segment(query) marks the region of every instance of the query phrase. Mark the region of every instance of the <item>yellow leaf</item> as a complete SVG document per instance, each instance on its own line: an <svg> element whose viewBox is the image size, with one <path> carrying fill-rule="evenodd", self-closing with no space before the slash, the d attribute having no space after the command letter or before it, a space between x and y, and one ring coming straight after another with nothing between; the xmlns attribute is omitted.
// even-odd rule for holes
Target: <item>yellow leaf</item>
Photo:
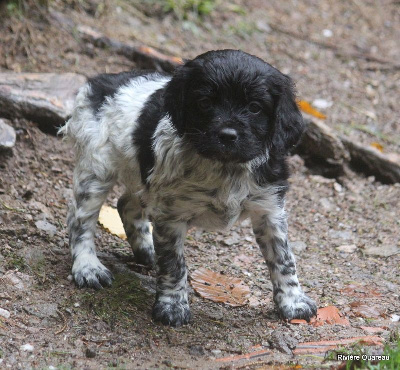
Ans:
<svg viewBox="0 0 400 370"><path fill-rule="evenodd" d="M383 147L380 143L376 142L372 142L370 145L376 149L381 152L383 152Z"/></svg>
<svg viewBox="0 0 400 370"><path fill-rule="evenodd" d="M298 100L297 103L300 109L301 110L306 113L320 119L326 119L326 115L325 115L317 110L311 106L311 104L306 101L302 100Z"/></svg>
<svg viewBox="0 0 400 370"><path fill-rule="evenodd" d="M106 230L122 239L126 239L125 231L117 209L111 207L106 205L103 205L100 212L99 217L99 222Z"/></svg>

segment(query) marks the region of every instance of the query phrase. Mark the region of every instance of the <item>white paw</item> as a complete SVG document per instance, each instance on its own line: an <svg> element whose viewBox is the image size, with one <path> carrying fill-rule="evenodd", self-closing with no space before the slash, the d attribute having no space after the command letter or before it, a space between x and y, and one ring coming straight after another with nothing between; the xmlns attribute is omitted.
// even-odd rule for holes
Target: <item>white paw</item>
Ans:
<svg viewBox="0 0 400 370"><path fill-rule="evenodd" d="M316 315L317 311L317 307L314 301L307 296L303 293L290 295L290 293L278 293L274 299L278 307L278 310L281 317L288 320L295 319L303 319L309 322L311 318Z"/></svg>
<svg viewBox="0 0 400 370"><path fill-rule="evenodd" d="M96 255L92 254L80 254L75 260L73 264L72 273L75 282L78 287L89 287L97 289L100 289L106 286L111 286L113 278L112 274L99 260Z"/></svg>

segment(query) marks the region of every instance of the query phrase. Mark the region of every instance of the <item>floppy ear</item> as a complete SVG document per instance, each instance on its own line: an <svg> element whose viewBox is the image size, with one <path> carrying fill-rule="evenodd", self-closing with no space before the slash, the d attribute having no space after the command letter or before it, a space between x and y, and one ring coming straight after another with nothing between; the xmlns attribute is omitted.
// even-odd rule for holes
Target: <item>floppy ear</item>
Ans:
<svg viewBox="0 0 400 370"><path fill-rule="evenodd" d="M275 112L275 124L273 140L273 145L280 153L286 153L298 143L305 128L303 118L295 100L295 91L294 84L289 76L283 75L283 80L280 87L281 92L280 92Z"/></svg>
<svg viewBox="0 0 400 370"><path fill-rule="evenodd" d="M167 85L165 93L164 102L164 107L166 111L169 115L171 119L172 123L177 130L179 135L182 136L184 133L184 125L185 119L184 114L185 92L186 92L189 69L187 65L183 65L176 70L172 78Z"/></svg>

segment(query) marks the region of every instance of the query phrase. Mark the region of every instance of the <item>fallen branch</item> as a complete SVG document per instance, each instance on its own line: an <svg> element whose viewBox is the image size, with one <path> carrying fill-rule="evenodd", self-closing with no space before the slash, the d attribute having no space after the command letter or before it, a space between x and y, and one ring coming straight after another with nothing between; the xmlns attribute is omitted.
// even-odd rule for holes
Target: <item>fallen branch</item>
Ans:
<svg viewBox="0 0 400 370"><path fill-rule="evenodd" d="M120 55L122 55L135 62L139 68L152 68L159 71L172 72L175 68L183 63L182 58L169 56L162 53L151 47L145 46L135 46L126 44L110 38L100 33L89 27L84 26L80 26L76 28L83 39L98 47L109 49Z"/></svg>

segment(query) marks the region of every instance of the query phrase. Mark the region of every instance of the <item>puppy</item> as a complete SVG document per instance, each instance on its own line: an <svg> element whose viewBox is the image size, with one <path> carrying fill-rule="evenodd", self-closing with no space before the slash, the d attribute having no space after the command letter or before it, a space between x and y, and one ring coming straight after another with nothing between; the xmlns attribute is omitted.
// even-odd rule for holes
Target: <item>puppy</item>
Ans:
<svg viewBox="0 0 400 370"><path fill-rule="evenodd" d="M205 229L230 228L236 221L250 217L256 238L269 269L275 303L282 319L309 319L316 314L316 304L302 292L296 273L295 260L288 243L286 214L284 208L288 174L285 155L297 143L304 129L302 117L295 102L293 83L290 78L259 58L237 50L208 51L178 68L173 76L147 71L138 71L116 74L104 74L92 79L79 91L72 117L60 131L74 143L77 158L73 183L74 197L67 220L73 264L72 270L73 278L79 287L100 288L112 284L112 275L96 256L94 234L100 208L117 180L126 186L125 194L118 200L118 209L130 244L138 263L157 265L157 290L153 313L154 319L168 325L177 326L188 323L190 316L187 289L187 276L183 248L188 227L197 226ZM149 220L153 225L152 235Z"/></svg>

